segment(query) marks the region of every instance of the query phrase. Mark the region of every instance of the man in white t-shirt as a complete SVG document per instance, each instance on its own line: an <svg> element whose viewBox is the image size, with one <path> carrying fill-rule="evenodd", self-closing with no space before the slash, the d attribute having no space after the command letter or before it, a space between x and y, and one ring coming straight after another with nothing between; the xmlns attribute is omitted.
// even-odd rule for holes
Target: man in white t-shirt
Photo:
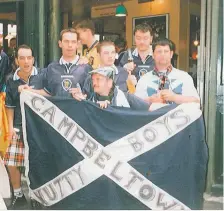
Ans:
<svg viewBox="0 0 224 211"><path fill-rule="evenodd" d="M194 86L192 77L188 73L172 67L171 63L171 59L173 55L173 46L171 41L165 38L161 39L161 38L155 41L152 46L153 52L153 56L155 63L155 67L153 71L149 72L140 78L137 84L136 89L135 95L141 98L150 103L157 103L170 104L174 103L178 104L195 102L200 104L200 99L198 94Z"/></svg>

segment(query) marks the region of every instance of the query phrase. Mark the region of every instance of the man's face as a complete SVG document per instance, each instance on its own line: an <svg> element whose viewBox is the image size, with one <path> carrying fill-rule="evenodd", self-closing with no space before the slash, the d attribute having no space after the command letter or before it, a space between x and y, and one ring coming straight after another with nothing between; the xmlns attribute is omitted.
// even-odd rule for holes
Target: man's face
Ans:
<svg viewBox="0 0 224 211"><path fill-rule="evenodd" d="M76 55L77 43L77 34L75 33L67 32L63 34L62 39L63 40L59 40L59 46L62 50L62 55L65 57L74 57Z"/></svg>
<svg viewBox="0 0 224 211"><path fill-rule="evenodd" d="M94 91L94 92L102 96L104 95L105 97L105 93L109 93L109 92L112 87L112 79L110 79L100 74L96 74L98 73L92 75L92 83Z"/></svg>
<svg viewBox="0 0 224 211"><path fill-rule="evenodd" d="M79 36L79 38L82 44L87 44L88 41L91 33L92 32L88 29L77 29L77 32Z"/></svg>
<svg viewBox="0 0 224 211"><path fill-rule="evenodd" d="M115 61L116 51L114 46L113 45L110 45L106 46L102 46L99 54L100 60L102 65L105 66L111 66L113 65Z"/></svg>
<svg viewBox="0 0 224 211"><path fill-rule="evenodd" d="M171 59L173 55L173 51L171 51L169 46L168 45L164 46L158 45L157 47L156 45L154 52L153 51L153 56L155 63L155 65L164 66L169 66L171 63Z"/></svg>
<svg viewBox="0 0 224 211"><path fill-rule="evenodd" d="M136 30L135 36L134 34L136 46L138 50L143 51L144 51L148 50L150 45L151 45L152 39L152 37L149 31L147 32L143 32L139 30L137 32Z"/></svg>
<svg viewBox="0 0 224 211"><path fill-rule="evenodd" d="M11 39L10 42L9 46L10 44L10 48L16 48L16 39Z"/></svg>
<svg viewBox="0 0 224 211"><path fill-rule="evenodd" d="M16 61L18 65L19 66L21 71L28 73L32 71L33 66L34 62L34 57L32 55L32 51L29 49L25 49L21 48L20 50L19 48L18 54L18 58L17 56Z"/></svg>

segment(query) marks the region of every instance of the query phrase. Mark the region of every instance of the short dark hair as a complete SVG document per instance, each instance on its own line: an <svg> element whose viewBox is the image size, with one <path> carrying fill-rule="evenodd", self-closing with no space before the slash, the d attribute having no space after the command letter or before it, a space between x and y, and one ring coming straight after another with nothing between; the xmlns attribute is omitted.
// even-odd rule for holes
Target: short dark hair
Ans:
<svg viewBox="0 0 224 211"><path fill-rule="evenodd" d="M72 33L76 34L78 38L78 35L75 29L73 28L66 28L68 29L63 29L60 33L60 39L62 42L62 38L64 34L69 32Z"/></svg>
<svg viewBox="0 0 224 211"><path fill-rule="evenodd" d="M100 53L101 52L101 48L104 46L114 46L115 48L115 46L114 42L105 40L103 41L101 41L97 46L97 52Z"/></svg>
<svg viewBox="0 0 224 211"><path fill-rule="evenodd" d="M173 42L170 40L166 38L158 38L154 40L152 44L152 49L154 53L156 46L159 46L157 45L162 46L169 46L170 50L173 51L174 49Z"/></svg>
<svg viewBox="0 0 224 211"><path fill-rule="evenodd" d="M134 36L136 32L139 31L144 32L145 33L149 31L151 36L153 35L153 32L151 26L146 23L144 23L137 25L134 29Z"/></svg>
<svg viewBox="0 0 224 211"><path fill-rule="evenodd" d="M31 47L25 44L23 44L21 45L17 48L15 53L15 57L18 58L18 51L21 49L27 49L31 50L32 55L33 57L33 51Z"/></svg>
<svg viewBox="0 0 224 211"><path fill-rule="evenodd" d="M11 41L16 40L16 37L14 37L9 40Z"/></svg>
<svg viewBox="0 0 224 211"><path fill-rule="evenodd" d="M125 48L127 44L126 40L123 38L117 38L114 42L115 46L116 46L120 48Z"/></svg>
<svg viewBox="0 0 224 211"><path fill-rule="evenodd" d="M87 20L83 20L76 25L75 28L76 30L81 29L85 29L83 30L87 29L90 29L92 33L93 36L95 33L95 26L93 21L89 19L85 19Z"/></svg>

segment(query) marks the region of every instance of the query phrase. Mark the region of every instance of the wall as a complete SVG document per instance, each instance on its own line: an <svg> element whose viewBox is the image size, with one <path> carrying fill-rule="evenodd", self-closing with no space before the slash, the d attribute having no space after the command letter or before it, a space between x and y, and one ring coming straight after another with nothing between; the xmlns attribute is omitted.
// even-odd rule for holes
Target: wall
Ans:
<svg viewBox="0 0 224 211"><path fill-rule="evenodd" d="M179 66L178 64L179 69L186 71L189 71L189 46L190 28L190 22L189 5L189 1L187 0L180 0L180 15L179 20L180 18L179 35L179 51L178 55L179 59Z"/></svg>
<svg viewBox="0 0 224 211"><path fill-rule="evenodd" d="M0 20L9 20L16 21L16 13L15 12L13 13L0 13Z"/></svg>
<svg viewBox="0 0 224 211"><path fill-rule="evenodd" d="M176 45L176 52L178 55L178 59L177 64L180 69L187 71L189 71L189 47L190 25L190 14L192 14L200 16L200 0L156 0L152 2L148 2L139 4L137 0L131 0L125 1L123 3L129 13L126 17L126 37L128 46L131 47L133 42L133 18L137 17L152 16L165 14L169 14L169 37ZM92 8L92 14L94 18L98 17L102 17L104 12L108 13L108 11L104 10L101 11L102 14L96 12L96 8L100 9L102 6ZM118 4L105 5L111 8ZM115 11L110 11L111 13L116 11L113 9Z"/></svg>
<svg viewBox="0 0 224 211"><path fill-rule="evenodd" d="M124 2L124 6L125 6L128 12L128 14L126 17L126 37L128 46L130 47L132 46L133 38L133 19L134 17L147 16L152 16L156 15L169 14L169 38L176 44L177 54L179 53L179 23L180 19L179 15L180 9L179 11L180 5L180 0L157 0L153 2L149 2L138 4L138 0L130 0ZM96 14L92 12L92 15L96 17ZM111 7L115 5L107 5L107 7L111 6ZM100 15L99 12L97 15L101 16ZM115 14L115 9L114 12Z"/></svg>
<svg viewBox="0 0 224 211"><path fill-rule="evenodd" d="M138 4L138 0L129 0L131 1L124 2L125 8L126 7L128 12L128 16L126 18L126 36L128 44L128 46L132 46L132 37L133 31L132 22L134 17L147 16L153 15L169 14L169 38L176 44L177 52L179 51L179 42L178 44L179 38L179 4L180 4L179 0L157 0L157 1Z"/></svg>

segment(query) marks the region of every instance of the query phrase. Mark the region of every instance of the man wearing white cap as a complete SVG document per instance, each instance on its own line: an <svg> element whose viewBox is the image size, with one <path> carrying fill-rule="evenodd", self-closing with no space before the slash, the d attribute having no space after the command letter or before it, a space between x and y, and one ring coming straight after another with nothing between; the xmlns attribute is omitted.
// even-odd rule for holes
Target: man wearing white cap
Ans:
<svg viewBox="0 0 224 211"><path fill-rule="evenodd" d="M102 67L97 69L90 72L92 81L92 84L94 92L90 99L91 101L96 103L100 105L101 108L106 108L109 104L113 106L126 107L136 110L149 110L150 104L145 102L139 98L134 95L127 93L122 92L117 86L116 87L114 81L115 75L115 71L113 67ZM73 94L73 97L78 100L86 99L86 96L84 95L80 92L81 93L77 93Z"/></svg>

